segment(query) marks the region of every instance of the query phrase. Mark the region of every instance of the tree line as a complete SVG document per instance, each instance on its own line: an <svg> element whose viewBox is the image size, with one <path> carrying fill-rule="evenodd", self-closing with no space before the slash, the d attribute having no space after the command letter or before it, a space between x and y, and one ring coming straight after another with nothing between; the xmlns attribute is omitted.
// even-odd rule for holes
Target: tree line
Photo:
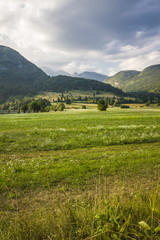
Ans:
<svg viewBox="0 0 160 240"><path fill-rule="evenodd" d="M0 105L1 114L2 113L8 113L15 112L19 113L21 112L25 113L28 112L28 113L32 112L36 113L37 112L49 112L50 110L57 111L63 111L65 108L65 104L63 103L57 103L53 105L51 105L51 103L49 100L40 98L36 100L36 99L25 100L25 101L22 99L18 99L18 100L13 98L12 101L8 102L5 103Z"/></svg>

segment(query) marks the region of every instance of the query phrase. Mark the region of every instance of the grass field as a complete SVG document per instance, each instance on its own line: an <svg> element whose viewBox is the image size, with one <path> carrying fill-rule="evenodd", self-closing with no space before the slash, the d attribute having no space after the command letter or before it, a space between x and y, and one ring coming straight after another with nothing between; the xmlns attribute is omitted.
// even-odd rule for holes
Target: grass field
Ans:
<svg viewBox="0 0 160 240"><path fill-rule="evenodd" d="M122 109L110 108L105 112L99 112L92 107L86 110L78 109L72 109L61 112L22 114L6 114L0 115L0 219L0 239L9 240L16 239L57 239L156 239L160 239L160 196L159 192L160 174L160 109L149 108L145 109Z"/></svg>

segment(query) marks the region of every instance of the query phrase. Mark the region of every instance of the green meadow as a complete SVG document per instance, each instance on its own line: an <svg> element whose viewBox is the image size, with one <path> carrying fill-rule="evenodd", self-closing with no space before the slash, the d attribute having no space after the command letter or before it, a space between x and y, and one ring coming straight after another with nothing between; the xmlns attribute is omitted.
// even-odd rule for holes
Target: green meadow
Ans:
<svg viewBox="0 0 160 240"><path fill-rule="evenodd" d="M109 108L104 112L100 112L93 107L89 109L67 109L63 112L7 114L0 114L0 240L18 240L23 239L32 240L62 239L66 240L77 239L160 239L160 195L159 191L160 175L160 108L133 108L127 109Z"/></svg>

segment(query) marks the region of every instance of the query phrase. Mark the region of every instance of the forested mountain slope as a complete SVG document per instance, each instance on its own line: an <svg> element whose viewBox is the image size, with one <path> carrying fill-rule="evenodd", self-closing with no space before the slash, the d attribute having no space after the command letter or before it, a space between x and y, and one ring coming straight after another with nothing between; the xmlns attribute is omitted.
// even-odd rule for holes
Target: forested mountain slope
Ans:
<svg viewBox="0 0 160 240"><path fill-rule="evenodd" d="M38 91L39 85L49 77L42 71L42 70L32 63L26 59L16 51L8 47L0 45L0 101L1 101L5 98L9 97L11 95L20 95L33 94L33 93Z"/></svg>
<svg viewBox="0 0 160 240"><path fill-rule="evenodd" d="M102 91L112 93L118 96L122 96L125 95L121 90L114 87L109 84L106 84L95 80L79 78L75 77L65 76L56 76L58 77L53 77L49 79L43 83L43 90L47 91L60 92L68 91L72 90L89 91Z"/></svg>
<svg viewBox="0 0 160 240"><path fill-rule="evenodd" d="M149 92L160 93L160 64L158 65L154 65L146 68L139 74L130 80L126 86L123 90L129 92L133 92L142 91Z"/></svg>
<svg viewBox="0 0 160 240"><path fill-rule="evenodd" d="M146 68L141 72L135 71L122 71L111 77L107 78L104 82L107 83L111 84L111 85L121 89L126 92L148 92L159 93L160 91L160 64L156 65L150 66Z"/></svg>
<svg viewBox="0 0 160 240"><path fill-rule="evenodd" d="M46 91L63 92L71 90L79 90L100 91L109 92L119 96L125 95L121 90L117 89L110 85L100 82L93 80L87 79L68 76L64 76L50 77L39 68L35 65L26 59L20 54L16 51L8 47L4 46L0 46L0 103L5 102L8 98L16 96L32 96L41 92Z"/></svg>
<svg viewBox="0 0 160 240"><path fill-rule="evenodd" d="M108 83L115 87L119 88L120 89L124 89L125 87L131 79L139 74L141 72L135 71L121 71L119 72L113 76L108 78L103 81L106 83Z"/></svg>

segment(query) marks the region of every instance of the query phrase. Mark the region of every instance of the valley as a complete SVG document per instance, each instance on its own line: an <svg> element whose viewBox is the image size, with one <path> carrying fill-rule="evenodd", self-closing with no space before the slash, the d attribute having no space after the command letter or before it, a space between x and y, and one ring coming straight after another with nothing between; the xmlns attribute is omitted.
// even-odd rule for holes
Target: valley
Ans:
<svg viewBox="0 0 160 240"><path fill-rule="evenodd" d="M99 240L114 239L160 239L160 195L159 191L160 173L160 111L159 78L159 65L149 67L142 72L134 71L123 71L112 77L107 78L104 82L83 77L88 76L105 77L95 74L86 72L79 77L59 75L53 77L49 76L14 50L4 46L0 46L0 178L0 239L9 240L32 239L36 240L43 239L66 240L95 239ZM99 102L105 105L96 109Z"/></svg>

